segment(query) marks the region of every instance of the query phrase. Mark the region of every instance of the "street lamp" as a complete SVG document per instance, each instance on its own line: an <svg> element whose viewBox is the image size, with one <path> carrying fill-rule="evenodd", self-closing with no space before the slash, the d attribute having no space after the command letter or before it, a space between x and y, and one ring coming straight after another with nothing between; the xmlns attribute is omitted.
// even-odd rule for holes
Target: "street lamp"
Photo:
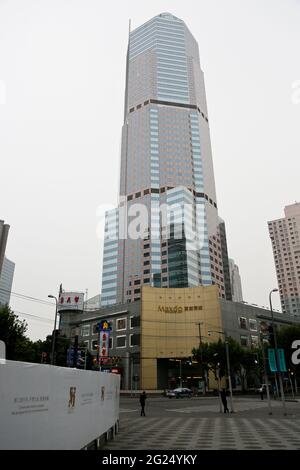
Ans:
<svg viewBox="0 0 300 470"><path fill-rule="evenodd" d="M175 359L177 360L175 361L179 361L179 366L180 382L180 387L181 389L183 384L182 379L182 359L177 359L179 360Z"/></svg>
<svg viewBox="0 0 300 470"><path fill-rule="evenodd" d="M272 411L270 397L270 392L269 388L268 375L266 363L265 352L264 348L263 335L261 331L260 333L260 339L262 355L263 365L265 382L266 386L267 400L268 401L269 415L272 415Z"/></svg>
<svg viewBox="0 0 300 470"><path fill-rule="evenodd" d="M231 377L230 362L229 351L228 338L225 332L219 331L209 330L208 333L209 334L214 332L219 334L224 335L225 341L226 360L227 362L227 371L228 379L230 394L230 399L231 413L234 413L233 402L233 397L232 388Z"/></svg>
<svg viewBox="0 0 300 470"><path fill-rule="evenodd" d="M199 331L199 348L200 352L201 370L201 376L203 379L203 395L207 394L206 393L206 377L203 365L203 359L202 346L202 342L201 325L205 322L199 322L195 324L198 325Z"/></svg>
<svg viewBox="0 0 300 470"><path fill-rule="evenodd" d="M217 365L217 369L218 387L218 393L220 409L220 413L222 413L222 408L221 391L220 373L220 364L218 361ZM220 355L218 353L214 353L213 356L216 357Z"/></svg>
<svg viewBox="0 0 300 470"><path fill-rule="evenodd" d="M55 344L56 326L57 319L58 305L58 301L56 297L52 295L48 295L48 298L52 298L55 299L56 303L55 320L54 326L54 330L52 336L52 344L51 361L51 365L54 365L55 361L54 359L55 349Z"/></svg>
<svg viewBox="0 0 300 470"><path fill-rule="evenodd" d="M283 387L282 376L280 368L277 339L277 335L275 327L273 310L271 297L273 292L278 292L278 289L274 288L269 294L269 299L270 307L272 322L272 326L274 338L275 353L276 357L277 371L279 379L281 396L284 414L285 415L287 414L286 411L285 399Z"/></svg>

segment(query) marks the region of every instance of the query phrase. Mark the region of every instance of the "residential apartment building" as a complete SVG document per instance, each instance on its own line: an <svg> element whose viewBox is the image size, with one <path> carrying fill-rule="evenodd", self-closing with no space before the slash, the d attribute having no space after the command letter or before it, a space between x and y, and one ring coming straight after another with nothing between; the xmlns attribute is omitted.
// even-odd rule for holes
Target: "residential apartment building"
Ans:
<svg viewBox="0 0 300 470"><path fill-rule="evenodd" d="M283 313L300 316L300 202L284 207L284 218L279 219L268 222L269 233L271 240L277 277L281 304Z"/></svg>

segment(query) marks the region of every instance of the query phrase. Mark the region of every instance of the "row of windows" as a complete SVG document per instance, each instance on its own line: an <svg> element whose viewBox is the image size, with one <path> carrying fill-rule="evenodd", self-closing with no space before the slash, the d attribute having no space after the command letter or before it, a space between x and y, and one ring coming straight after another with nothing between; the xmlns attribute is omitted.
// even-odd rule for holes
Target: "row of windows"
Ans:
<svg viewBox="0 0 300 470"><path fill-rule="evenodd" d="M143 104L145 107L151 103L154 104L171 106L187 108L188 109L194 109L198 111L204 119L208 122L208 119L200 109L197 105L170 102L161 100L151 99L150 100L146 100ZM135 107L133 107L129 109L129 113L131 113L135 111L135 109L141 109L142 105L142 104L139 104Z"/></svg>
<svg viewBox="0 0 300 470"><path fill-rule="evenodd" d="M146 189L142 191L128 195L127 196L127 201L130 201L134 199L134 198L138 198L151 193L163 193L172 189L174 189L174 186L166 186L168 187L164 187L156 188ZM191 192L192 192L195 197L200 198L204 198L208 201L216 208L217 208L217 204L210 198L209 198L207 194L195 191L190 188L186 188Z"/></svg>
<svg viewBox="0 0 300 470"><path fill-rule="evenodd" d="M109 340L109 349L116 348L126 348L127 346L127 338L124 334L123 336L118 336L114 338L110 337ZM129 337L129 346L131 347L140 345L140 335L138 334L130 334ZM84 344L86 345L87 349L91 349L93 351L97 351L98 349L98 340L83 340Z"/></svg>
<svg viewBox="0 0 300 470"><path fill-rule="evenodd" d="M92 330L92 335L99 334L97 330L97 323L93 323L95 324L88 324L82 325L81 332L81 336L83 337L90 336ZM116 331L122 331L127 329L127 319L125 316L124 318L120 318L115 320L116 324ZM140 326L140 317L138 316L134 316L130 317L130 329ZM112 331L113 329L113 320L109 320L108 322L110 325Z"/></svg>
<svg viewBox="0 0 300 470"><path fill-rule="evenodd" d="M163 26L158 26L154 24L150 27L146 27L142 30L131 33L130 38L130 42L133 49L144 45L144 46L150 43L155 40L161 41L161 39L171 39L169 38L175 39L177 43L179 42L184 43L184 34L180 32L177 28L175 29L171 28L167 28Z"/></svg>
<svg viewBox="0 0 300 470"><path fill-rule="evenodd" d="M249 343L249 339L248 336L244 335L241 335L240 338L240 342L242 346L247 347L248 347ZM251 341L251 346L257 348L259 344L259 341L258 336L251 335L250 337Z"/></svg>
<svg viewBox="0 0 300 470"><path fill-rule="evenodd" d="M239 317L239 325L241 329L248 329L247 317ZM253 319L250 319L248 320L249 324L249 329L252 331L257 331L257 320Z"/></svg>

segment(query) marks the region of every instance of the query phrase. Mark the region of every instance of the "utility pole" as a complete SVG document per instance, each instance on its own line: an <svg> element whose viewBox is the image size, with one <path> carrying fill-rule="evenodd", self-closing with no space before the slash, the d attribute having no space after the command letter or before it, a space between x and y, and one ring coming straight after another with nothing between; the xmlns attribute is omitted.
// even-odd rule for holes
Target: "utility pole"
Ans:
<svg viewBox="0 0 300 470"><path fill-rule="evenodd" d="M228 379L229 385L230 395L231 413L234 413L233 402L233 396L231 378L231 373L230 364L229 351L228 338L229 337L225 336L225 347L226 351L227 369Z"/></svg>
<svg viewBox="0 0 300 470"><path fill-rule="evenodd" d="M179 359L180 363L180 386L182 389L182 359Z"/></svg>
<svg viewBox="0 0 300 470"><path fill-rule="evenodd" d="M51 357L51 365L55 365L55 351L56 333L57 316L58 312L58 300L55 296L51 295L48 295L49 298L51 298L55 299L56 304L55 315L54 329L53 331L52 338Z"/></svg>
<svg viewBox="0 0 300 470"><path fill-rule="evenodd" d="M199 349L200 353L201 369L201 376L202 376L204 380L203 395L205 395L206 391L206 379L203 366L203 360L202 343L201 325L204 322L199 322L195 324L197 324L199 329Z"/></svg>
<svg viewBox="0 0 300 470"><path fill-rule="evenodd" d="M269 411L269 415L272 415L272 411L270 397L270 393L268 380L268 376L266 362L264 347L263 338L262 332L260 336L261 342L262 355L263 363L264 375L265 379L266 389L268 404Z"/></svg>
<svg viewBox="0 0 300 470"><path fill-rule="evenodd" d="M76 368L77 367L78 351L78 342L79 336L77 335L75 335L74 342L74 351L73 364L73 368Z"/></svg>
<svg viewBox="0 0 300 470"><path fill-rule="evenodd" d="M278 289L273 289L269 294L269 300L271 313L272 325L273 332L274 338L274 342L276 359L277 369L277 373L279 378L279 382L283 409L284 416L288 415L287 414L286 410L285 397L283 387L282 375L280 365L278 350L277 338L276 327L275 329L273 310L272 305L271 296L273 292L278 292Z"/></svg>

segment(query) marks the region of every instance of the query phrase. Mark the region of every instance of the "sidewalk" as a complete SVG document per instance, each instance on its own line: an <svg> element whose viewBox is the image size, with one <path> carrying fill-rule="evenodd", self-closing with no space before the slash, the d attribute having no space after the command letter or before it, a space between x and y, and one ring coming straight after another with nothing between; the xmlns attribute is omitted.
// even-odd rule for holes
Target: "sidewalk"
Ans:
<svg viewBox="0 0 300 470"><path fill-rule="evenodd" d="M233 400L235 413L231 414L219 413L218 401L194 398L183 401L174 399L149 400L146 406L146 417L141 417L139 404L135 401L125 398L120 408L120 431L115 440L107 443L104 449L132 450L137 449L148 450L152 449L161 450L170 450L183 449L187 450L256 449L276 450L281 449L300 449L300 405L296 402L286 402L287 417L283 415L282 403L277 400L272 402L272 415L268 414L267 400L263 400L242 398Z"/></svg>

